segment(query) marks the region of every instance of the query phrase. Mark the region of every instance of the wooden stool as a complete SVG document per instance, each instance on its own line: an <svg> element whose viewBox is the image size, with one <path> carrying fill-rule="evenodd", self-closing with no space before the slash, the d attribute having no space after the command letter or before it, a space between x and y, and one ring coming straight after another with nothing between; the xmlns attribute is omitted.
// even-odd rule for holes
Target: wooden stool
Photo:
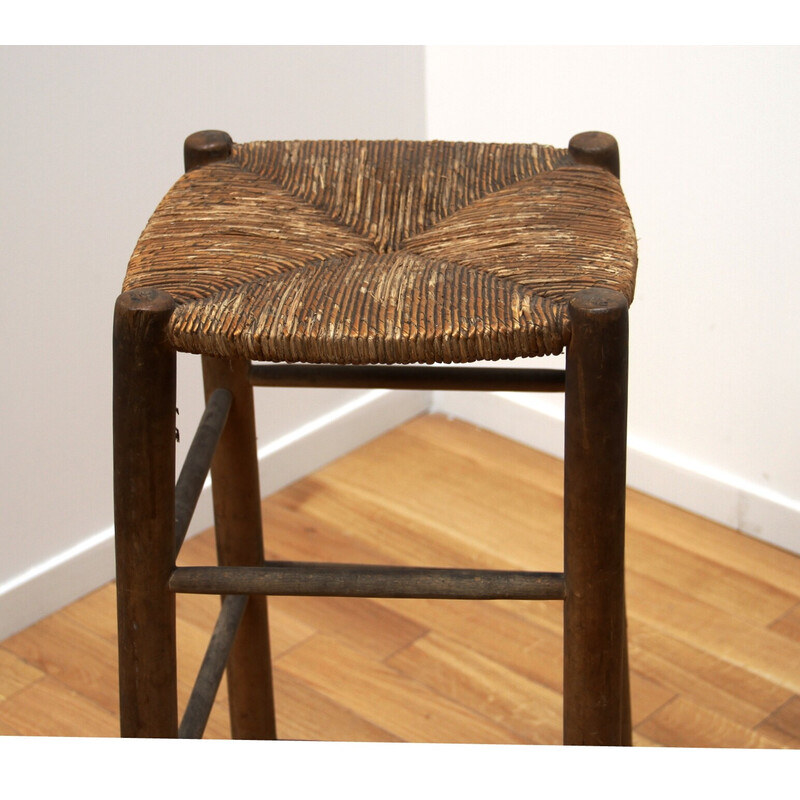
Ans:
<svg viewBox="0 0 800 800"><path fill-rule="evenodd" d="M542 145L380 141L314 141L234 143L226 133L205 130L185 140L185 173L162 200L135 247L114 315L114 476L122 736L200 737L227 664L233 737L276 738L265 596L282 594L375 597L564 599L564 743L630 745L631 733L624 599L624 538L628 309L633 296L637 258L635 233L619 183L619 153L614 138L603 133L579 133L564 150ZM506 391L566 391L564 573L264 562L252 385ZM179 725L176 691L175 591L223 595L220 617L183 719ZM176 350L202 355L207 407L176 485L175 475ZM210 466L220 566L176 568L175 562ZM566 370L462 368L430 365L558 354L566 347Z"/></svg>

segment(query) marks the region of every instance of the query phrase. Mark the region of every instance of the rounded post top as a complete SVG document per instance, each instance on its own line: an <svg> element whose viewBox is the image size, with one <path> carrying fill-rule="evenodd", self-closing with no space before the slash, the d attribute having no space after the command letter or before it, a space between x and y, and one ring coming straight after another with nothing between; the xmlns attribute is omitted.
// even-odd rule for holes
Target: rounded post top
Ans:
<svg viewBox="0 0 800 800"><path fill-rule="evenodd" d="M577 134L570 140L568 148L570 154L576 162L600 167L606 169L618 178L620 177L619 147L615 138L607 133L596 131L590 131Z"/></svg>
<svg viewBox="0 0 800 800"><path fill-rule="evenodd" d="M115 306L113 329L114 333L114 353L123 353L128 348L143 345L150 347L173 349L167 344L166 329L175 307L175 301L171 295L161 290L150 288L140 288L124 292L118 296Z"/></svg>
<svg viewBox="0 0 800 800"><path fill-rule="evenodd" d="M596 287L582 290L578 292L570 299L568 307L569 318L573 320L578 319L601 318L609 320L615 320L627 314L629 304L625 296L617 291L605 288Z"/></svg>
<svg viewBox="0 0 800 800"><path fill-rule="evenodd" d="M184 143L184 164L186 173L206 164L227 159L232 153L233 140L228 133L216 130L206 130L193 133L187 137Z"/></svg>
<svg viewBox="0 0 800 800"><path fill-rule="evenodd" d="M175 308L175 300L169 293L155 288L139 288L124 292L117 297L116 308L117 315L133 315L142 313L156 315L170 316Z"/></svg>

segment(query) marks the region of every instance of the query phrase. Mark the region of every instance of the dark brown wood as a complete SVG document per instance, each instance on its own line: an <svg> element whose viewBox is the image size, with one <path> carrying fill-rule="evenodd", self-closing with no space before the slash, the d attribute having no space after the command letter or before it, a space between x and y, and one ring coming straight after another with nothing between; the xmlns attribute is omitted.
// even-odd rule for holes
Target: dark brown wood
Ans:
<svg viewBox="0 0 800 800"><path fill-rule="evenodd" d="M615 138L608 133L594 131L577 134L570 140L568 149L571 156L579 163L602 167L610 172L616 177L620 178L620 161L618 144Z"/></svg>
<svg viewBox="0 0 800 800"><path fill-rule="evenodd" d="M221 610L179 728L179 738L202 738L225 668L233 643L248 602L247 596L238 595L225 597Z"/></svg>
<svg viewBox="0 0 800 800"><path fill-rule="evenodd" d="M216 389L223 388L231 393L233 400L226 424L216 449L211 468L215 524L219 564L225 566L257 566L263 563L261 506L252 387L248 381L249 362L203 357L203 373L207 400ZM233 738L274 739L276 734L266 599L254 597L247 607L228 662L228 688Z"/></svg>
<svg viewBox="0 0 800 800"><path fill-rule="evenodd" d="M115 531L118 609L121 732L124 737L175 737L177 733L176 654L175 646L175 600L167 582L174 566L175 408L176 378L175 353L166 343L165 328L174 307L170 295L156 290L138 290L121 294L115 306L113 356L114 362L113 411Z"/></svg>
<svg viewBox="0 0 800 800"><path fill-rule="evenodd" d="M510 599L541 600L564 599L564 575L560 573L443 568L305 562L266 562L262 567L233 568L211 567L182 567L175 570L169 584L175 592L217 594L228 593L280 595L391 598L468 599Z"/></svg>
<svg viewBox="0 0 800 800"><path fill-rule="evenodd" d="M631 735L624 731L623 671L625 626L624 559L628 336L628 304L623 296L610 290L596 289L579 292L569 305L570 337L567 354L566 383L564 532L565 538L564 743L575 745L622 745Z"/></svg>
<svg viewBox="0 0 800 800"><path fill-rule="evenodd" d="M623 632L622 683L622 694L621 701L622 705L621 718L622 733L621 738L621 746L632 746L632 735L633 729L631 699L629 657L627 625L627 616L626 607L624 604L623 609Z"/></svg>
<svg viewBox="0 0 800 800"><path fill-rule="evenodd" d="M222 131L212 130L206 130L194 133L187 137L184 143L184 164L186 173L211 162L224 160L231 157L233 142L229 134Z"/></svg>
<svg viewBox="0 0 800 800"><path fill-rule="evenodd" d="M256 364L250 368L250 382L256 386L335 388L377 388L422 390L502 391L560 392L564 390L564 371L554 369L517 369L473 367L357 366L323 365L276 365Z"/></svg>
<svg viewBox="0 0 800 800"><path fill-rule="evenodd" d="M226 421L232 400L231 393L223 389L217 389L210 397L182 467L175 491L175 553L179 552L209 471L212 458Z"/></svg>

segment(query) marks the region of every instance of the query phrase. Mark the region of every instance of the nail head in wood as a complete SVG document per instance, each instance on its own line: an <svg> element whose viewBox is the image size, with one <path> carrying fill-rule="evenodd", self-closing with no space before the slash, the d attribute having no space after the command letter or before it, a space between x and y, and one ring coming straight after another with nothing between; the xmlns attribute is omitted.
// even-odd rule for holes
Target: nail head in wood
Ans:
<svg viewBox="0 0 800 800"><path fill-rule="evenodd" d="M614 137L604 132L591 131L577 134L570 140L568 148L570 154L576 162L600 167L612 173L615 177L620 178L620 164L618 143Z"/></svg>
<svg viewBox="0 0 800 800"><path fill-rule="evenodd" d="M215 130L206 130L193 133L184 142L184 163L186 172L216 161L222 161L231 156L233 142L231 136L226 132Z"/></svg>

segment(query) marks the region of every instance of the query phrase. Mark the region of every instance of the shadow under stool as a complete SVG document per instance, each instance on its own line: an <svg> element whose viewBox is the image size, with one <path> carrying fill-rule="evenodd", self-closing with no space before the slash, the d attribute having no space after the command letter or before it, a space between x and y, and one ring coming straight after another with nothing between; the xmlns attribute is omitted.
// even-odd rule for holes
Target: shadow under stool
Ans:
<svg viewBox="0 0 800 800"><path fill-rule="evenodd" d="M114 317L114 485L118 606L121 732L124 737L201 737L222 675L227 671L232 733L235 738L276 738L266 596L291 595L464 599L564 600L564 743L627 746L631 741L624 588L625 471L629 305L633 298L637 258L634 228L619 183L619 153L613 136L595 132L577 134L564 149L541 145L397 141L280 141L237 144L223 131L202 131L185 140L185 172L162 200L134 248ZM565 392L564 572L513 571L264 561L252 386L267 386ZM183 718L177 716L175 592L220 594L221 613ZM176 355L178 351L201 355L207 406L177 482L175 478ZM219 566L176 568L176 558L210 468ZM451 366L473 362L558 354L566 349L565 370Z"/></svg>

